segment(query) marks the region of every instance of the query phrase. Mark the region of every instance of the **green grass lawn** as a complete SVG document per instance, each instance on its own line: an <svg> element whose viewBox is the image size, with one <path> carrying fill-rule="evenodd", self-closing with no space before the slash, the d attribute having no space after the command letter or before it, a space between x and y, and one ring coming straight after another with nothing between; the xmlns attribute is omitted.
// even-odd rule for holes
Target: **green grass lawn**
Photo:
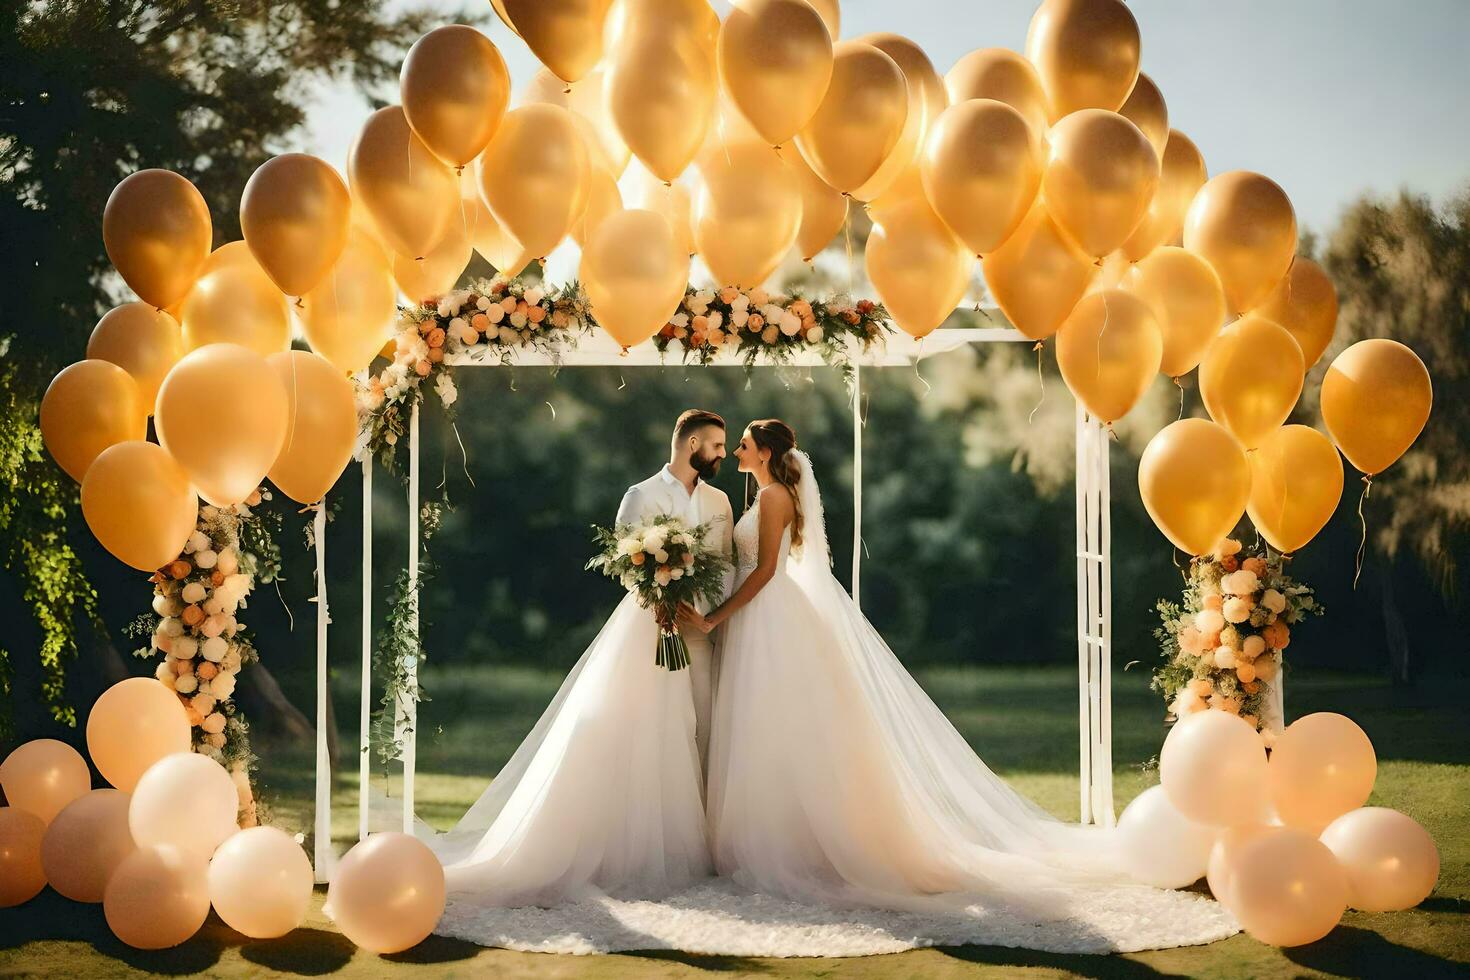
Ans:
<svg viewBox="0 0 1470 980"><path fill-rule="evenodd" d="M353 948L320 912L321 892L306 927L279 941L247 941L212 916L202 933L178 949L150 954L130 949L110 937L98 907L69 903L48 890L21 909L0 911L0 976L103 977L143 975L234 977L266 975L584 977L674 977L745 974L779 977L1155 977L1437 976L1470 974L1470 713L1465 708L1470 682L1437 680L1406 691L1393 689L1372 678L1292 675L1287 694L1289 716L1329 709L1352 716L1372 737L1379 756L1379 778L1371 803L1403 809L1433 832L1442 853L1442 877L1434 895L1418 909L1396 914L1349 913L1335 933L1315 945L1278 951L1242 935L1210 946L1105 957L1084 957L982 947L926 950L851 960L787 960L692 956L665 952L568 958L490 950L436 937L407 954L382 959ZM1065 819L1077 818L1076 674L1065 669L960 668L926 671L919 678L988 763L1025 793ZM530 727L560 681L558 674L521 668L478 668L427 672L424 683L431 697L420 717L418 810L434 824L447 827L473 800ZM1118 808L1157 778L1149 766L1163 738L1162 707L1137 668L1114 677L1114 749ZM260 790L275 824L294 831L310 830L313 781L310 750L261 744ZM333 832L339 851L355 840L357 821L356 694L345 679L333 685L339 719L355 719L343 736L343 766L335 786ZM396 798L398 780L378 774L374 778Z"/></svg>

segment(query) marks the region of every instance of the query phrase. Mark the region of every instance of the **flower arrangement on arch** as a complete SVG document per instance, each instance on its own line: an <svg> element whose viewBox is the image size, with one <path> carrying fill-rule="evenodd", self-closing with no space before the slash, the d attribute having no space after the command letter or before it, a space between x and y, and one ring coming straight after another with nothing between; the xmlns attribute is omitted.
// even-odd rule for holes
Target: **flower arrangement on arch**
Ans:
<svg viewBox="0 0 1470 980"><path fill-rule="evenodd" d="M774 295L761 288L744 291L729 285L721 289L688 289L679 309L653 338L658 351L666 354L671 348L682 351L684 360L706 365L722 354L739 358L750 368L760 361L782 365L799 352L815 349L827 363L850 370L849 342L866 352L893 330L885 307L866 298L855 303L839 297L826 301Z"/></svg>
<svg viewBox="0 0 1470 980"><path fill-rule="evenodd" d="M1276 716L1268 692L1282 670L1282 654L1291 641L1292 628L1309 615L1321 615L1324 610L1315 600L1313 590L1287 575L1284 557L1268 553L1242 556L1242 542L1226 538L1211 555L1195 559L1190 565L1181 602L1162 600L1156 605L1162 622L1154 633L1161 646L1162 664L1155 670L1151 686L1165 697L1171 715L1178 717L1204 710L1221 710L1241 717L1268 736L1281 730L1284 720Z"/></svg>

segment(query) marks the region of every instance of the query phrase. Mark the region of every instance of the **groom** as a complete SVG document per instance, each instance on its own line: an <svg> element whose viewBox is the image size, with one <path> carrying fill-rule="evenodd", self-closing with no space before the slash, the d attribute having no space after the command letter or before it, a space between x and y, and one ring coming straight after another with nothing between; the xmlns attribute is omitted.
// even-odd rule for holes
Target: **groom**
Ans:
<svg viewBox="0 0 1470 980"><path fill-rule="evenodd" d="M707 544L729 559L733 559L733 513L727 494L707 482L717 473L722 459L726 457L726 432L724 419L715 413L698 409L685 410L675 422L669 461L658 473L628 489L615 516L617 525L642 521L660 513L678 518L690 525L711 524ZM696 737L702 767L707 764L714 677L716 673L714 645L709 635L690 630L682 634L690 654L689 668L696 713ZM724 589L727 596L733 583L733 568L726 573Z"/></svg>

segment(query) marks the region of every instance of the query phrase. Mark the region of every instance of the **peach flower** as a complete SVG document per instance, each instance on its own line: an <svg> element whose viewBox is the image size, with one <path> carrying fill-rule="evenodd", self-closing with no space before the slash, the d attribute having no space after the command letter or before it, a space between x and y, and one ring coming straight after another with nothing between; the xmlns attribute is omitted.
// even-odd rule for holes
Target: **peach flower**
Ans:
<svg viewBox="0 0 1470 980"><path fill-rule="evenodd" d="M1224 602L1222 610L1224 618L1231 623L1243 623L1249 619L1251 611L1251 605L1248 600L1237 596L1233 596Z"/></svg>
<svg viewBox="0 0 1470 980"><path fill-rule="evenodd" d="M205 680L209 680L215 677L219 670L217 665L208 661L203 661L198 666L195 672L197 676ZM193 660L186 663L192 664Z"/></svg>
<svg viewBox="0 0 1470 980"><path fill-rule="evenodd" d="M181 580L188 576L192 570L192 566L190 562L184 559L176 559L167 566L168 573L174 580Z"/></svg>
<svg viewBox="0 0 1470 980"><path fill-rule="evenodd" d="M419 360L414 367L416 374L421 377L425 377L431 372L431 363L427 360Z"/></svg>
<svg viewBox="0 0 1470 980"><path fill-rule="evenodd" d="M1273 680L1277 674L1278 670L1278 666L1276 660L1272 657L1262 657L1253 663L1256 673L1257 678L1261 681L1269 682Z"/></svg>
<svg viewBox="0 0 1470 980"><path fill-rule="evenodd" d="M1219 611L1223 609L1223 597L1216 592L1205 597L1203 604L1204 609Z"/></svg>
<svg viewBox="0 0 1470 980"><path fill-rule="evenodd" d="M528 308L526 312L528 321L533 324L538 324L544 321L547 314L544 307L537 305Z"/></svg>
<svg viewBox="0 0 1470 980"><path fill-rule="evenodd" d="M1207 697L1214 693L1213 685L1208 679L1200 678L1194 678L1189 681L1186 688L1201 698Z"/></svg>
<svg viewBox="0 0 1470 980"><path fill-rule="evenodd" d="M1235 555L1241 550L1242 546L1240 541L1227 537L1220 542L1214 550L1214 556L1219 560Z"/></svg>
<svg viewBox="0 0 1470 980"><path fill-rule="evenodd" d="M1252 635L1246 637L1243 643L1241 651L1245 658L1253 660L1265 652L1266 646L1265 640L1260 635Z"/></svg>
<svg viewBox="0 0 1470 980"><path fill-rule="evenodd" d="M185 624L189 626L196 626L204 620L205 616L203 611L198 605L189 605L184 608L181 617Z"/></svg>
<svg viewBox="0 0 1470 980"><path fill-rule="evenodd" d="M764 326L765 321L762 315L758 313L754 313L749 316L746 325L751 332L760 332Z"/></svg>
<svg viewBox="0 0 1470 980"><path fill-rule="evenodd" d="M1193 626L1188 626L1178 632L1178 644L1181 651L1187 654L1198 656L1202 649L1202 635L1198 629Z"/></svg>
<svg viewBox="0 0 1470 980"><path fill-rule="evenodd" d="M442 347L432 347L428 349L428 361L431 363L441 363L444 357L444 351Z"/></svg>
<svg viewBox="0 0 1470 980"><path fill-rule="evenodd" d="M1214 694L1209 699L1210 706L1215 709L1223 711L1229 714L1239 715L1242 707L1240 699L1219 694Z"/></svg>
<svg viewBox="0 0 1470 980"><path fill-rule="evenodd" d="M185 705L186 715L191 726L197 727L203 723L203 715L191 705Z"/></svg>
<svg viewBox="0 0 1470 980"><path fill-rule="evenodd" d="M1238 664L1234 667L1239 680L1242 684L1254 681L1256 677L1256 668L1249 662L1243 662Z"/></svg>
<svg viewBox="0 0 1470 980"><path fill-rule="evenodd" d="M503 298L499 304L505 313L514 313L518 308L519 301L515 296L508 295Z"/></svg>
<svg viewBox="0 0 1470 980"><path fill-rule="evenodd" d="M1269 624L1263 628L1261 634L1267 645L1276 650L1283 650L1289 645L1290 637L1290 632L1285 623L1278 621Z"/></svg>
<svg viewBox="0 0 1470 980"><path fill-rule="evenodd" d="M1221 612L1214 610L1207 609L1195 614L1195 625L1203 634L1217 633L1224 628L1225 620Z"/></svg>
<svg viewBox="0 0 1470 980"><path fill-rule="evenodd" d="M1266 568L1266 563L1261 557L1251 557L1246 559L1242 562L1240 567L1251 571L1258 576L1264 575Z"/></svg>
<svg viewBox="0 0 1470 980"><path fill-rule="evenodd" d="M1237 559L1233 556L1226 556L1220 560L1221 567L1228 573L1236 571L1239 567Z"/></svg>
<svg viewBox="0 0 1470 980"><path fill-rule="evenodd" d="M1237 663L1235 652L1232 648L1225 646L1221 646L1216 648L1213 656L1213 660L1216 667L1222 669L1230 669L1235 667Z"/></svg>
<svg viewBox="0 0 1470 980"><path fill-rule="evenodd" d="M426 340L430 348L436 348L442 347L445 341L446 335L444 330L437 326L435 326L428 331Z"/></svg>

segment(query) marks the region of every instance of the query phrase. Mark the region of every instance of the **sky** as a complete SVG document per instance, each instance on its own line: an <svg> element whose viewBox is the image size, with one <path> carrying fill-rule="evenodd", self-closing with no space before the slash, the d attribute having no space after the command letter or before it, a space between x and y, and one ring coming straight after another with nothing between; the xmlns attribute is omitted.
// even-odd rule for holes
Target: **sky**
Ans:
<svg viewBox="0 0 1470 980"><path fill-rule="evenodd" d="M1284 187L1294 203L1301 226L1320 232L1331 229L1344 206L1365 191L1391 195L1403 186L1439 199L1470 184L1470 0L1131 0L1142 34L1142 67L1163 89L1172 125L1189 135L1202 150L1211 174L1242 168L1267 174ZM970 49L999 46L1022 51L1034 0L843 0L842 38L887 30L906 35L922 46L941 74ZM348 147L369 110L361 95L347 86L326 86L299 137L281 148L312 152L344 169ZM524 44L492 15L487 33L506 56L517 94L539 65ZM448 24L463 10L484 11L489 3L465 5L427 0L398 0L402 4L442 11ZM714 0L721 14L730 4Z"/></svg>

